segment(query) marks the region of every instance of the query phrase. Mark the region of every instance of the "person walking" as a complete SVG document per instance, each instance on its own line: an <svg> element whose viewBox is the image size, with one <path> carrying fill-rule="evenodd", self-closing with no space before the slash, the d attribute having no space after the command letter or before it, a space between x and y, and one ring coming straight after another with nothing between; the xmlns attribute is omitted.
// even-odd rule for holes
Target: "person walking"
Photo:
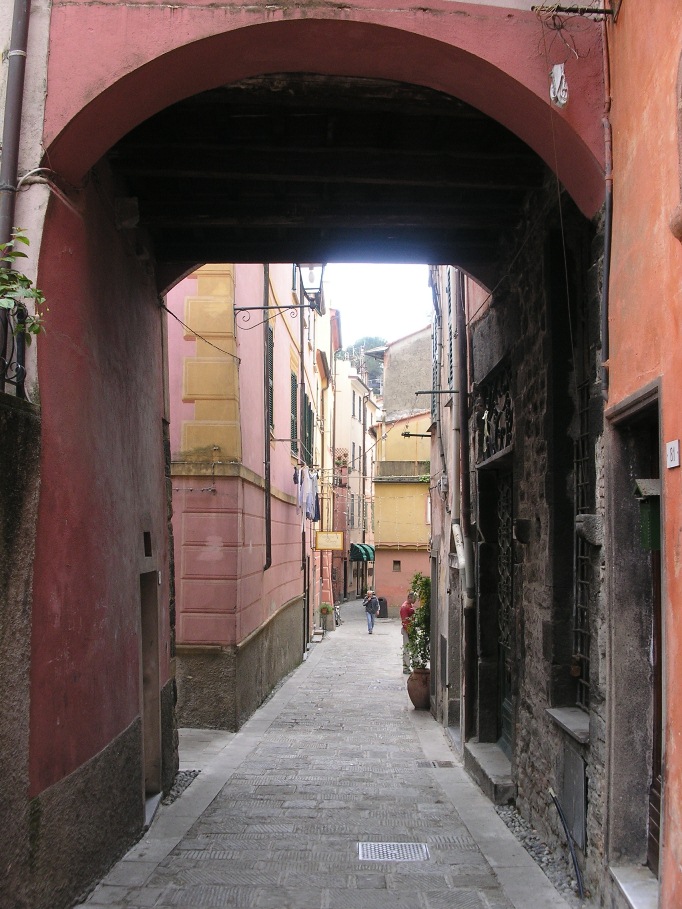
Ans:
<svg viewBox="0 0 682 909"><path fill-rule="evenodd" d="M402 626L403 652L403 674L409 674L410 670L410 658L407 646L409 639L409 630L415 611L415 604L418 596L413 592L409 592L406 599L400 608L400 615Z"/></svg>
<svg viewBox="0 0 682 909"><path fill-rule="evenodd" d="M363 604L365 609L369 634L372 634L375 621L375 617L379 610L379 602L372 588L368 588Z"/></svg>

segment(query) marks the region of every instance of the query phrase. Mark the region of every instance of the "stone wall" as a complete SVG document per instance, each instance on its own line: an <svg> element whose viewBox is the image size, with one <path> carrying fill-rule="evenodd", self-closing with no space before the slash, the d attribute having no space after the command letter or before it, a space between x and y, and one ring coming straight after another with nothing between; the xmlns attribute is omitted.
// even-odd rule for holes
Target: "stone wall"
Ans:
<svg viewBox="0 0 682 909"><path fill-rule="evenodd" d="M3 892L13 906L30 906L20 895L28 876L31 857L30 828L32 818L27 796L29 785L28 771L29 743L31 608L34 546L39 485L39 465L41 422L39 409L10 395L0 394L0 570L0 689L3 693L0 703L0 762L4 771L0 775L0 800L3 822L0 826L0 878L3 882Z"/></svg>
<svg viewBox="0 0 682 909"><path fill-rule="evenodd" d="M284 606L269 622L236 647L208 647L178 646L176 669L178 688L177 718L180 727L238 730L270 693L278 682L302 661L304 606L302 597L298 597Z"/></svg>
<svg viewBox="0 0 682 909"><path fill-rule="evenodd" d="M511 470L513 486L513 622L511 631L512 775L517 787L517 807L548 841L565 845L565 835L548 790L551 786L564 801L574 797L576 768L587 795L586 823L581 825L579 805L562 805L580 828L587 846L580 859L588 879L595 881L604 858L605 676L604 610L601 593L602 551L598 544L589 544L590 698L588 712L577 711L573 660L575 499L574 445L580 431L579 386L587 382L590 464L585 473L593 496L590 519L598 527L603 513L603 480L598 461L602 406L597 366L599 313L598 272L599 238L593 246L594 229L565 200L560 219L555 202L557 188L549 185L528 202L527 217L506 257L514 264L496 290L489 312L472 328L473 380L484 384L501 364L509 365L515 424L513 450L489 471L479 469L475 478L480 537L486 541L479 544L479 673L478 730L481 741L496 741L499 729L496 592L497 537L495 479L500 470ZM547 711L567 708L570 722L562 726ZM584 727L589 727L589 741L585 743Z"/></svg>

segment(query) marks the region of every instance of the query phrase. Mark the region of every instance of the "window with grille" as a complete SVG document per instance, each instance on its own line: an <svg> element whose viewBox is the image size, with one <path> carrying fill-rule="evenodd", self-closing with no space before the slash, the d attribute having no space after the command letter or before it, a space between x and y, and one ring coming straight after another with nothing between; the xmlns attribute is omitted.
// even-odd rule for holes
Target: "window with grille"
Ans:
<svg viewBox="0 0 682 909"><path fill-rule="evenodd" d="M298 433L298 382L296 373L291 372L291 414L290 427L291 449L292 454L298 455L298 445L297 441Z"/></svg>
<svg viewBox="0 0 682 909"><path fill-rule="evenodd" d="M576 534L575 547L575 586L573 667L577 675L576 703L578 707L588 710L590 701L590 688L589 684L590 668L590 594L592 582L592 565L590 545L582 536ZM576 514L586 514L591 511L592 497L591 468L589 450L589 382L585 382L578 387L579 403L579 436L576 443L575 452Z"/></svg>
<svg viewBox="0 0 682 909"><path fill-rule="evenodd" d="M447 324L448 346L447 350L448 362L448 383L447 388L452 389L454 380L454 363L453 340L453 316L452 293L452 283L451 279L452 273L452 269L448 267L447 272L446 287L447 309Z"/></svg>

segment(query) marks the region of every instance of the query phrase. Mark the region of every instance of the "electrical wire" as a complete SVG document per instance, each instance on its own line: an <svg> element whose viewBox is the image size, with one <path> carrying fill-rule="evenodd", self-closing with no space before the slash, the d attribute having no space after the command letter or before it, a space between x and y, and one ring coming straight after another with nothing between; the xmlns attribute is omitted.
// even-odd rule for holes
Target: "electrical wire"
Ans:
<svg viewBox="0 0 682 909"><path fill-rule="evenodd" d="M213 348L226 355L233 358L238 364L242 361L240 358L234 354L219 347L197 332L185 323L162 302L161 302L159 307L170 315L184 327L188 331L196 337L200 339Z"/></svg>

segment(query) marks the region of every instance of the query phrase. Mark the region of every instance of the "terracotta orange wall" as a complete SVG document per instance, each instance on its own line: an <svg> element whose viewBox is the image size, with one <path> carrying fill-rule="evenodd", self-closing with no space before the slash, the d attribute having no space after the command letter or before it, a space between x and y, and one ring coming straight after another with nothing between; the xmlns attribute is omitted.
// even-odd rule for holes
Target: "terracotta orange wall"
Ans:
<svg viewBox="0 0 682 909"><path fill-rule="evenodd" d="M682 52L682 5L678 2L623 2L618 22L608 28L611 60L614 169L614 226L610 312L610 384L608 408L661 376L662 442L682 438L682 245L669 230L669 221L680 200L678 119L680 56ZM664 837L662 877L662 907L682 906L682 703L678 697L682 676L682 624L679 605L682 600L682 470L666 469L663 449L661 470L663 479L665 548L664 618L666 711Z"/></svg>

